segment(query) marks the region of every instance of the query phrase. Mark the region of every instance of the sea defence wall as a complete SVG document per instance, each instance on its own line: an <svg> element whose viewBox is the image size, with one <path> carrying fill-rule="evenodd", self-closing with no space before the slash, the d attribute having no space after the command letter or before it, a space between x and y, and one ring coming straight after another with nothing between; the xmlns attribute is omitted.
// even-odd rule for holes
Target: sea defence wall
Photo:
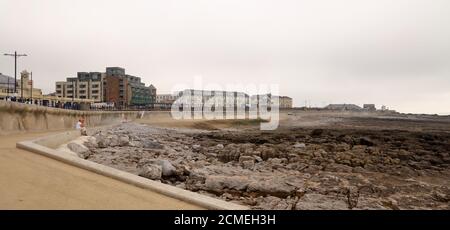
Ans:
<svg viewBox="0 0 450 230"><path fill-rule="evenodd" d="M141 112L133 111L81 111L69 110L24 104L12 102L0 101L0 135L30 131L43 131L73 129L79 118L83 117L88 127L94 127L115 124L125 120L133 120L142 116ZM148 117L150 113L146 113L145 116Z"/></svg>

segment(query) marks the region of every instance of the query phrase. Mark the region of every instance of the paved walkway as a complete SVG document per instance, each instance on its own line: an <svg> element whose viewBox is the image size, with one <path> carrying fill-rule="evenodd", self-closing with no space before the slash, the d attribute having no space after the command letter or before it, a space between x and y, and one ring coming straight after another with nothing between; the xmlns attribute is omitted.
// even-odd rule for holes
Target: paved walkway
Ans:
<svg viewBox="0 0 450 230"><path fill-rule="evenodd" d="M0 209L173 209L201 209L201 208L154 192L137 187L60 162L40 155L16 148L16 142L36 138L40 136L52 134L52 132L44 133L29 133L0 136Z"/></svg>

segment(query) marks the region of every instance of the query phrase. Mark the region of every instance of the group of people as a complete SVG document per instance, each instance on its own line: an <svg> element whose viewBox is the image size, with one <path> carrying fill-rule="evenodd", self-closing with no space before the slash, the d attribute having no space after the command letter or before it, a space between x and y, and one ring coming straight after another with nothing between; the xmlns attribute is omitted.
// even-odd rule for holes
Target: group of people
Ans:
<svg viewBox="0 0 450 230"><path fill-rule="evenodd" d="M38 99L27 99L14 96L8 96L4 98L2 98L6 101L21 103L33 105L43 106L57 108L73 110L81 110L81 106L79 103L75 102L69 102L53 101Z"/></svg>

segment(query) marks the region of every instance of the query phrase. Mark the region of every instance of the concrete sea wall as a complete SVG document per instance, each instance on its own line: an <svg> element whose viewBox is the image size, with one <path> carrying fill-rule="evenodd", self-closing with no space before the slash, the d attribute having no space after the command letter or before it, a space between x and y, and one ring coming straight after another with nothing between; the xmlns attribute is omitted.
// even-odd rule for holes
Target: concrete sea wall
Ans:
<svg viewBox="0 0 450 230"><path fill-rule="evenodd" d="M140 117L140 113L135 111L80 111L68 110L24 104L12 102L0 101L0 135L30 131L45 131L56 130L73 129L79 118L84 117L86 122L87 126L91 127L109 125L118 123L125 119L129 120L133 120Z"/></svg>

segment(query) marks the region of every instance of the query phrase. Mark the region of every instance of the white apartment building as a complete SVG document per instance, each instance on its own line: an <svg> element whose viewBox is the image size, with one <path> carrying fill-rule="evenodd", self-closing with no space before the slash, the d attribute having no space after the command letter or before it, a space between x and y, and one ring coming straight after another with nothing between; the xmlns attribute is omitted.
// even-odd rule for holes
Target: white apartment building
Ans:
<svg viewBox="0 0 450 230"><path fill-rule="evenodd" d="M63 82L56 82L56 96L58 97L86 99L91 99L97 102L102 102L104 94L103 93L105 74L103 73L93 72L89 73L83 72L79 72L77 78L67 78L67 81Z"/></svg>

